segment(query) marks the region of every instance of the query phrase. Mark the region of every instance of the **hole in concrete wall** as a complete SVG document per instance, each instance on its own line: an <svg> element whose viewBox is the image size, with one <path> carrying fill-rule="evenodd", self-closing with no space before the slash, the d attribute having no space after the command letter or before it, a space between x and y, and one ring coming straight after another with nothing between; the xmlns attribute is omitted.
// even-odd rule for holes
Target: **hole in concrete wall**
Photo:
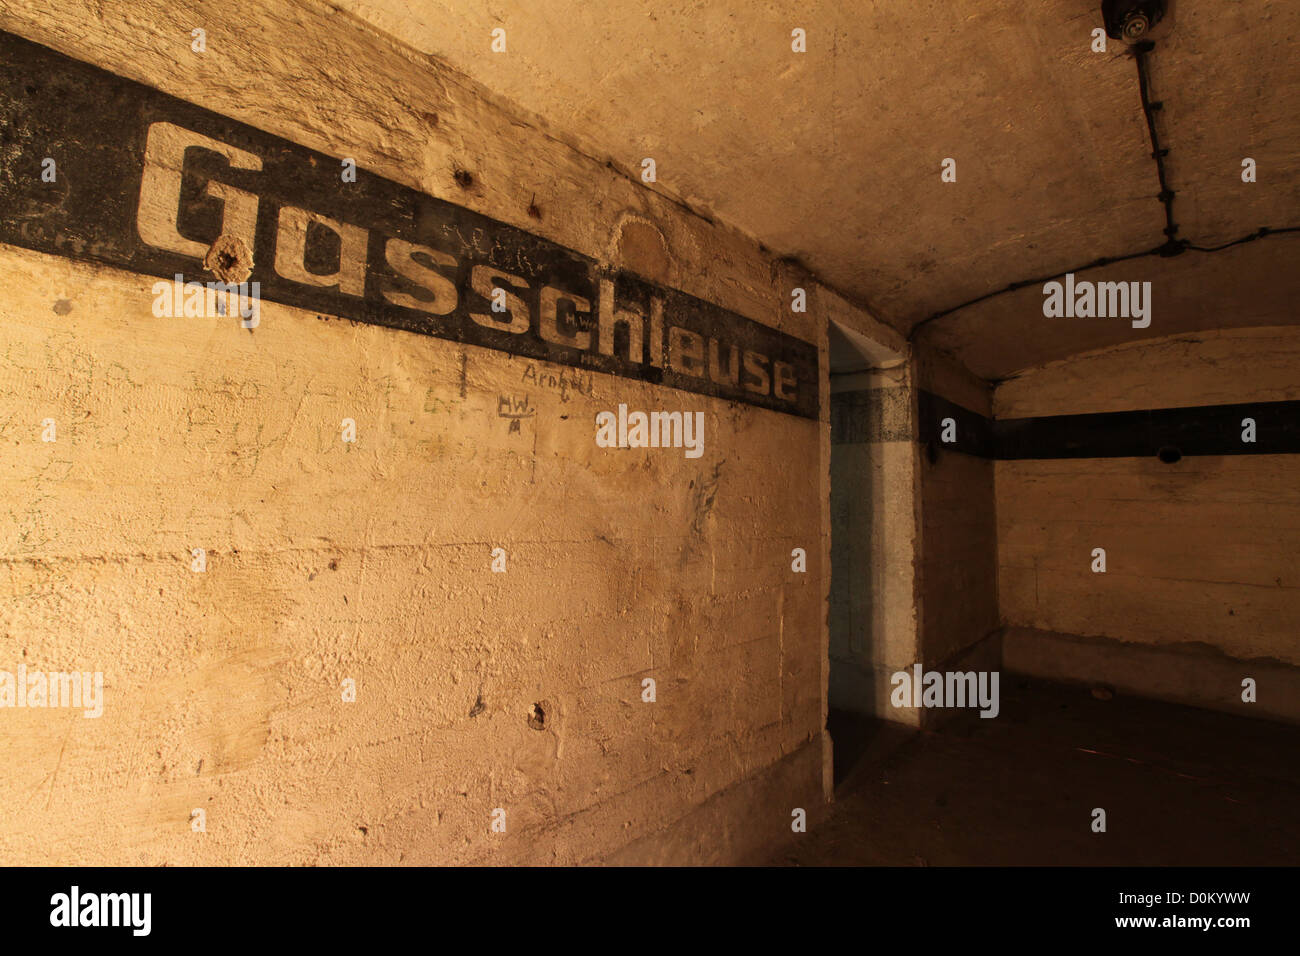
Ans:
<svg viewBox="0 0 1300 956"><path fill-rule="evenodd" d="M1172 464L1177 462L1181 459L1182 455L1181 451L1176 446L1164 446L1158 450L1158 457L1161 462L1168 464Z"/></svg>
<svg viewBox="0 0 1300 956"><path fill-rule="evenodd" d="M545 729L546 713L543 704L543 703L535 703L532 707L530 716L528 720L528 726L533 729L541 731Z"/></svg>
<svg viewBox="0 0 1300 956"><path fill-rule="evenodd" d="M230 284L243 283L251 273L254 264L252 252L247 243L240 237L230 234L223 234L214 241L205 255L203 263L205 269L213 273L219 281Z"/></svg>

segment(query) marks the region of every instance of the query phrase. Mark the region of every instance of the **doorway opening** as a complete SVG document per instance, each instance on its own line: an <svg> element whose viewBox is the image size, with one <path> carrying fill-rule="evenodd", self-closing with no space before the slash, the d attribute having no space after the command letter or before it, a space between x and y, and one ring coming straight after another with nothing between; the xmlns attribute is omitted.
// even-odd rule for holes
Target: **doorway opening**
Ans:
<svg viewBox="0 0 1300 956"><path fill-rule="evenodd" d="M827 729L832 738L834 784L838 786L862 760L881 729L883 708L889 706L880 670L886 658L889 589L900 584L887 573L899 556L886 550L896 541L900 518L910 520L911 403L913 398L902 356L832 321L828 333L830 396L830 491L831 557L828 619L829 649ZM886 493L897 492L901 481L908 482L907 495L898 496L907 509L891 508Z"/></svg>

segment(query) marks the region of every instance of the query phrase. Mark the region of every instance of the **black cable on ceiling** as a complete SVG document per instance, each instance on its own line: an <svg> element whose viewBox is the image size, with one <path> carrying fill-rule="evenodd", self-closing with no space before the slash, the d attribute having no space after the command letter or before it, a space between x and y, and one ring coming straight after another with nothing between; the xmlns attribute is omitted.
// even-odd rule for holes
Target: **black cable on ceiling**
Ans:
<svg viewBox="0 0 1300 956"><path fill-rule="evenodd" d="M1145 39L1134 46L1139 84L1139 93L1152 147L1152 157L1156 163L1158 179L1161 190L1157 197L1164 207L1166 220L1164 232L1167 238L1161 254L1167 257L1180 255L1186 246L1178 240L1177 234L1179 228L1173 217L1173 201L1175 194L1168 186L1164 161L1169 152L1168 148L1162 148L1155 122L1154 113L1163 109L1163 101L1152 101L1149 94L1150 79L1146 61L1148 55L1154 48L1154 43Z"/></svg>
<svg viewBox="0 0 1300 956"><path fill-rule="evenodd" d="M1003 288L995 290L929 316L914 325L908 337L908 341L913 341L918 331L930 322L984 301L988 299L1032 285L1042 284L1064 276L1068 273L1079 272L1123 261L1161 254L1162 245L1154 248L1135 253L1113 257L1105 257L1071 269L1045 276L1013 282Z"/></svg>
<svg viewBox="0 0 1300 956"><path fill-rule="evenodd" d="M1300 227L1289 227L1274 229L1267 227L1261 227L1257 232L1249 234L1238 239L1215 246L1209 247L1203 247L1184 241L1188 249L1201 252L1216 252L1229 247L1256 240L1272 234L1276 234L1300 232Z"/></svg>
<svg viewBox="0 0 1300 956"><path fill-rule="evenodd" d="M1156 163L1160 192L1157 197L1164 207L1166 222L1164 230L1166 241L1160 245L1140 252L1112 257L1104 257L1083 265L1046 276L1013 282L1002 288L974 298L929 316L914 325L908 335L908 342L914 341L920 330L933 321L989 299L1033 285L1042 284L1075 272L1080 272L1119 262L1151 256L1174 257L1188 250L1206 253L1216 252L1272 235L1300 232L1300 226L1276 228L1264 227L1237 239L1214 246L1201 246L1177 236L1179 228L1173 217L1173 201L1175 194L1168 186L1164 161L1170 149L1161 147L1153 113L1163 109L1163 102L1150 99L1150 77L1146 59L1156 46L1152 41L1144 40L1134 46L1141 102L1152 146L1152 156Z"/></svg>

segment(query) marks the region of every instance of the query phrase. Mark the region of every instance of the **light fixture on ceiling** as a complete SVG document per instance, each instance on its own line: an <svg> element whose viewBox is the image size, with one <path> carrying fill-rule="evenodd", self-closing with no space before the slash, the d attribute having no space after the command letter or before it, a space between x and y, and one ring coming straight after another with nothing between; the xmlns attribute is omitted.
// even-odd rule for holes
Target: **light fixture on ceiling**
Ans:
<svg viewBox="0 0 1300 956"><path fill-rule="evenodd" d="M1166 13L1167 0L1102 0L1102 13L1106 31L1108 36L1131 43L1135 43L1144 38Z"/></svg>

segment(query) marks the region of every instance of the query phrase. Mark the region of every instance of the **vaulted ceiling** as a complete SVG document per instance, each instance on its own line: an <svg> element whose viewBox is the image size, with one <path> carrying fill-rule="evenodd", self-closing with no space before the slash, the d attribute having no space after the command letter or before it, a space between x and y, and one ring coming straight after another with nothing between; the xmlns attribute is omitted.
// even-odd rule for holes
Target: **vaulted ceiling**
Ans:
<svg viewBox="0 0 1300 956"><path fill-rule="evenodd" d="M1087 264L1149 250L1165 242L1165 212L1131 48L1112 38L1105 53L1092 52L1092 30L1101 25L1100 0L625 0L601 4L580 0L332 0L418 50L438 56L518 104L583 149L633 170L653 156L661 188L791 256L894 327L945 348L990 380L1084 350L1177 332L1300 322L1300 232L1270 236L1217 252L1143 257L1086 271ZM1229 242L1261 229L1300 226L1300 9L1295 0L1171 0L1171 11L1151 35L1156 47L1147 56L1156 130L1163 149L1178 237L1205 248ZM1043 317L1042 282L956 308L1007 286L1068 271L1083 279L1152 282L1152 323L1142 330L1121 319ZM506 29L507 52L491 52L491 30ZM791 30L806 30L807 53L791 51ZM1257 183L1242 182L1242 159L1257 163ZM956 183L941 182L941 162L956 161Z"/></svg>

